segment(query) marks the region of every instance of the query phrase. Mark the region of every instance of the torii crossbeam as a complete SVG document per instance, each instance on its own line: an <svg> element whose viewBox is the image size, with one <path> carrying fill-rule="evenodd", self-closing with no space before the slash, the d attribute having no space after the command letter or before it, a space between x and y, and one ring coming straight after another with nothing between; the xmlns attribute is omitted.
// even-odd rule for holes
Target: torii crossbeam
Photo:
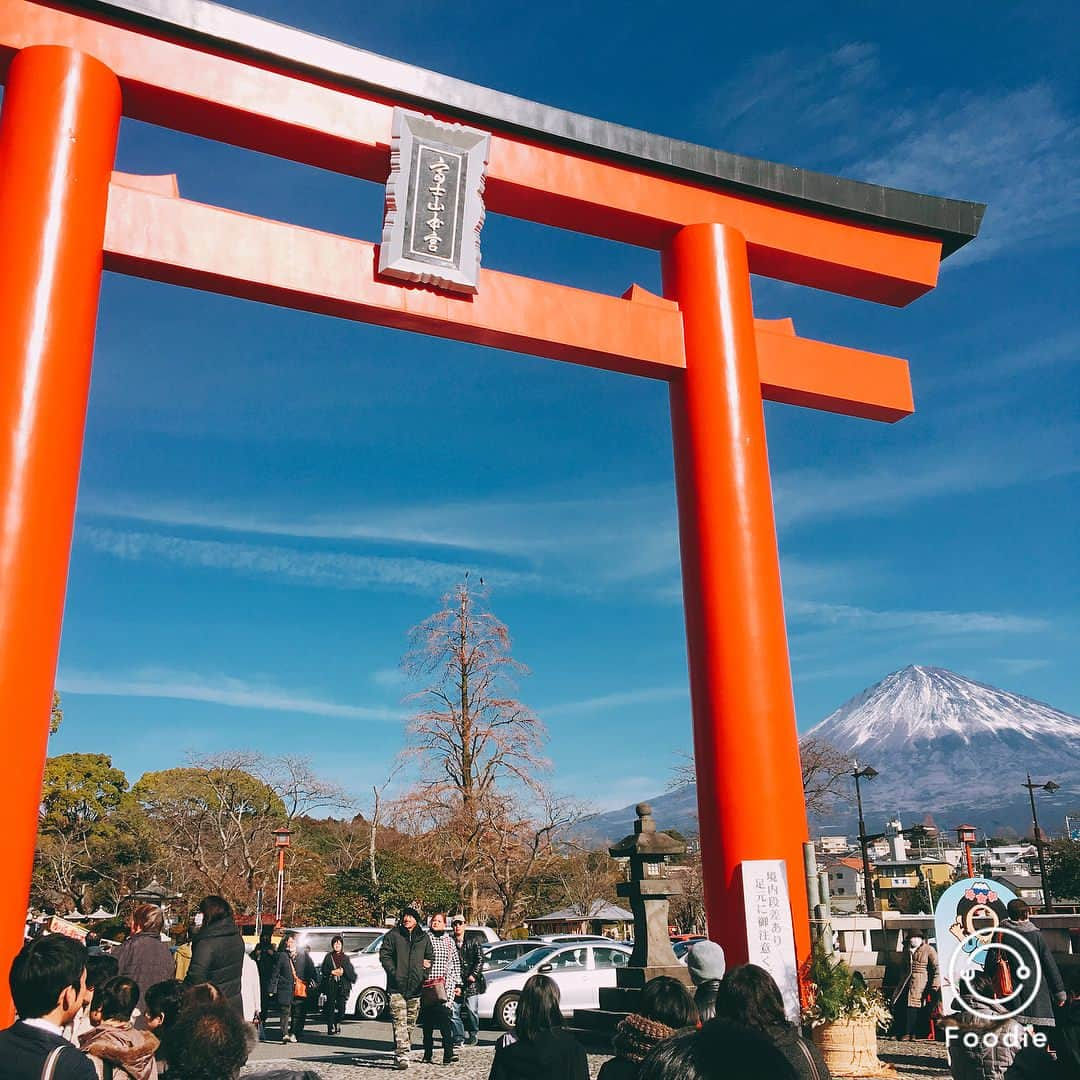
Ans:
<svg viewBox="0 0 1080 1080"><path fill-rule="evenodd" d="M67 573L101 269L667 381L670 387L702 847L710 932L738 963L749 955L739 867L746 860L783 859L787 867L797 956L809 954L809 929L800 844L807 838L762 407L762 398L890 422L913 411L907 365L901 360L799 338L789 323L754 320L750 272L888 304L903 306L934 286L940 259L976 235L983 208L758 162L595 121L456 81L198 0L9 0L0 7L0 72L6 84L0 128L0 689L6 717L5 884L0 893L0 975L20 946L27 902ZM186 201L172 180L112 173L120 114L381 183L390 172L391 117L395 103L491 132L486 209L661 251L665 297L633 287L620 299L484 269L473 298L380 278L377 245Z"/></svg>

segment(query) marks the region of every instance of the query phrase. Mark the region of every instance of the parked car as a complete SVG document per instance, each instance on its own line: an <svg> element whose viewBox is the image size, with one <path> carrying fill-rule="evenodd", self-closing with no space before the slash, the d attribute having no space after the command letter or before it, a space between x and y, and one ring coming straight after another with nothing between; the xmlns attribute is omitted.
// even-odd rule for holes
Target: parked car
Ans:
<svg viewBox="0 0 1080 1080"><path fill-rule="evenodd" d="M350 956L357 978L354 983L345 1007L346 1014L362 1020L377 1020L384 1015L388 1005L388 996L386 988L386 975L379 958L379 953L385 930L381 930L376 938L361 951ZM469 926L465 929L467 936L479 936L487 943L489 934L498 943L497 935L487 927Z"/></svg>
<svg viewBox="0 0 1080 1080"><path fill-rule="evenodd" d="M602 943L615 940L602 935L572 934L549 934L545 935L537 935L534 939L547 943L576 943L595 942Z"/></svg>
<svg viewBox="0 0 1080 1080"><path fill-rule="evenodd" d="M591 941L565 944L549 944L533 950L503 968L488 975L486 992L478 998L478 1012L481 1019L492 1020L507 1032L514 1028L520 994L526 982L533 974L541 973L551 976L559 986L562 1013L569 1018L575 1009L598 1008L600 988L616 986L616 970L628 964L632 950L621 943Z"/></svg>
<svg viewBox="0 0 1080 1080"><path fill-rule="evenodd" d="M676 957L680 962L685 963L687 955L692 946L702 939L696 938L692 940L683 940L672 942L672 949Z"/></svg>
<svg viewBox="0 0 1080 1080"><path fill-rule="evenodd" d="M296 936L297 950L308 946L312 961L318 966L330 948L333 938L340 935L343 940L344 951L354 960L375 938L381 939L386 927L358 926L318 926L316 927L305 927L287 928L285 932Z"/></svg>
<svg viewBox="0 0 1080 1080"><path fill-rule="evenodd" d="M521 957L547 944L543 941L538 939L522 939L524 940L502 941L482 945L485 961L485 972L499 970Z"/></svg>
<svg viewBox="0 0 1080 1080"><path fill-rule="evenodd" d="M497 932L489 927L476 925L466 925L465 932L467 938L479 938L482 944L496 944L501 942Z"/></svg>
<svg viewBox="0 0 1080 1080"><path fill-rule="evenodd" d="M386 988L386 975L379 958L379 951L385 934L381 933L359 953L350 956L357 977L346 1003L345 1013L361 1020L378 1020L386 1011L388 1004L388 996Z"/></svg>

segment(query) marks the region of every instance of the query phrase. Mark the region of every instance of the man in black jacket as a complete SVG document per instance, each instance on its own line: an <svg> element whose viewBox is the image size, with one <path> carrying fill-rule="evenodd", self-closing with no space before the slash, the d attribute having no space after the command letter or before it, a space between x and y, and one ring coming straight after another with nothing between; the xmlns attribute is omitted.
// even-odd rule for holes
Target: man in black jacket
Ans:
<svg viewBox="0 0 1080 1080"><path fill-rule="evenodd" d="M455 1034L470 1046L476 1044L479 1029L478 1006L478 996L486 990L486 981L483 974L484 956L480 943L480 933L469 934L466 930L464 917L456 915L452 918L453 941L458 951L461 969L462 985L455 1005Z"/></svg>
<svg viewBox="0 0 1080 1080"><path fill-rule="evenodd" d="M416 1025L420 1006L420 990L433 958L433 948L430 937L419 927L419 913L414 907L407 907L402 911L398 926L386 933L380 947L380 961L387 975L387 988L392 1021L395 1046L395 1067L400 1070L408 1069L413 1029Z"/></svg>
<svg viewBox="0 0 1080 1080"><path fill-rule="evenodd" d="M20 1020L0 1033L0 1059L4 1080L40 1080L51 1055L55 1055L53 1080L95 1080L96 1072L88 1057L64 1038L62 1028L73 1020L84 1002L87 949L76 941L59 935L50 935L27 942L13 962L9 978L12 995Z"/></svg>

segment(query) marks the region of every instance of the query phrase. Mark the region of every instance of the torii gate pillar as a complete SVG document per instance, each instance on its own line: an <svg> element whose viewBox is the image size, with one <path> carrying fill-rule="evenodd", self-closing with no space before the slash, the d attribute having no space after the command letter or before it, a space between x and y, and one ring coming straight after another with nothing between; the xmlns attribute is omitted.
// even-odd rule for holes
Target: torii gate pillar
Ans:
<svg viewBox="0 0 1080 1080"><path fill-rule="evenodd" d="M43 44L22 49L11 62L0 120L0 235L5 245L0 265L0 699L10 724L4 742L3 886L0 890L0 954L6 983L7 963L21 947L35 848L52 693L58 654L102 272L105 219L121 111L121 93L117 78L103 63L71 48ZM0 1026L12 1020L10 998L0 996Z"/></svg>
<svg viewBox="0 0 1080 1080"><path fill-rule="evenodd" d="M808 834L791 684L746 244L740 231L717 223L683 227L663 255L665 295L679 303L683 315L686 371L670 381L670 391L705 896L710 933L724 944L730 963L746 963L748 952L739 863L753 859L785 859L798 958L806 958L810 949L806 888L801 872L802 842Z"/></svg>

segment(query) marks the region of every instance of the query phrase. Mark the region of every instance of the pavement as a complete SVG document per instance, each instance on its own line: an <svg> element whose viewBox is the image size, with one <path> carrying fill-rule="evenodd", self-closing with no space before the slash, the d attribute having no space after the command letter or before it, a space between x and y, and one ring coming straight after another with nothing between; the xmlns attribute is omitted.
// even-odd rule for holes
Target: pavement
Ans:
<svg viewBox="0 0 1080 1080"><path fill-rule="evenodd" d="M276 1040L257 1044L243 1075L251 1075L278 1066L300 1067L311 1071L324 1080L362 1080L378 1072L393 1072L391 1026L383 1022L346 1021L341 1036L327 1036L322 1025L309 1027L302 1042L285 1045ZM483 1030L477 1047L458 1047L459 1062L449 1066L440 1065L441 1049L436 1035L435 1065L422 1065L420 1047L415 1042L409 1074L415 1080L439 1077L443 1080L487 1080L493 1055L492 1044L501 1036L499 1031ZM890 1039L879 1039L879 1058L896 1068L896 1077L905 1078L948 1077L948 1071L943 1044L927 1042L904 1043ZM611 1055L590 1053L589 1057L590 1075L595 1078L601 1066ZM276 1028L270 1027L270 1035L276 1034Z"/></svg>

